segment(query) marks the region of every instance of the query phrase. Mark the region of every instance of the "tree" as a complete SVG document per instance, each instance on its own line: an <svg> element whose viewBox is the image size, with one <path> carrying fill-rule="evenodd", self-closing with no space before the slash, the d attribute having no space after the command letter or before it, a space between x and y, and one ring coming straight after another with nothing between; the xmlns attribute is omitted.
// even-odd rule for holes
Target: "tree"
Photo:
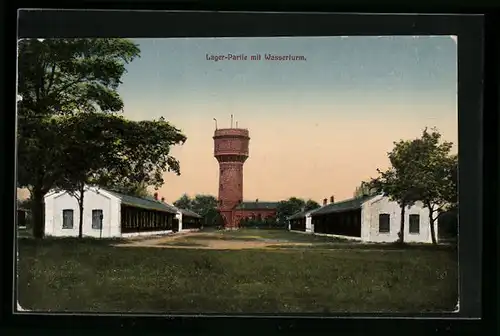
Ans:
<svg viewBox="0 0 500 336"><path fill-rule="evenodd" d="M457 205L457 186L458 156L450 154L453 144L452 142L440 142L441 136L438 130L434 129L429 132L426 127L423 132L421 137L411 141L410 146L405 154L408 159L412 159L414 167L417 171L416 178L414 183L419 192L418 198L429 211L429 220L432 243L437 244L435 229L435 224L441 214Z"/></svg>
<svg viewBox="0 0 500 336"><path fill-rule="evenodd" d="M310 199L305 202L305 210L308 211L316 209L320 207L321 207L321 205L315 201Z"/></svg>
<svg viewBox="0 0 500 336"><path fill-rule="evenodd" d="M210 226L214 224L214 220L216 220L219 213L217 210L217 205L218 203L216 197L211 195L207 195L199 194L201 195L196 195L192 201L192 205L193 211L203 217L204 221L204 226Z"/></svg>
<svg viewBox="0 0 500 336"><path fill-rule="evenodd" d="M287 200L283 200L279 202L276 211L276 217L280 226L286 226L289 217L298 212L306 209L306 202L302 199L296 197L292 197ZM309 201L309 207L315 206L314 201Z"/></svg>
<svg viewBox="0 0 500 336"><path fill-rule="evenodd" d="M430 132L425 128L421 137L413 140L402 140L396 143L394 149L388 154L392 167L384 172L378 171L380 176L370 182L369 186L384 193L401 206L400 242L404 242L404 225L405 207L410 206L420 200L429 210L430 227L432 242L436 245L435 230L435 222L442 211L456 203L457 197L457 189L456 184L457 176L457 157L449 154L453 144L449 142L439 143L441 136L437 129Z"/></svg>
<svg viewBox="0 0 500 336"><path fill-rule="evenodd" d="M164 172L168 171L180 176L180 162L170 154L171 147L184 144L187 138L181 131L161 117L157 120L133 121L122 119L122 125L115 130L116 140L114 144L113 154L106 158L106 167L101 170L98 185L111 188L115 186L135 186L139 183L159 189L164 183Z"/></svg>
<svg viewBox="0 0 500 336"><path fill-rule="evenodd" d="M371 188L370 187L369 183L365 181L362 181L358 187L356 187L354 192L353 195L354 198L359 198L365 196L371 196L376 194L376 190L375 190Z"/></svg>
<svg viewBox="0 0 500 336"><path fill-rule="evenodd" d="M218 203L216 197L209 195L200 194L195 196L191 199L187 194L183 194L178 200L174 202L174 206L183 209L187 209L192 211L198 214L203 217L204 226L216 226L220 224L221 220L219 212L217 209L217 205Z"/></svg>
<svg viewBox="0 0 500 336"><path fill-rule="evenodd" d="M180 198L173 203L174 206L181 209L185 209L193 211L193 201L187 194L183 194Z"/></svg>
<svg viewBox="0 0 500 336"><path fill-rule="evenodd" d="M144 198L152 196L148 189L148 185L142 181L132 182L134 181L128 181L122 180L124 181L119 182L112 186L113 190L120 193L137 197Z"/></svg>
<svg viewBox="0 0 500 336"><path fill-rule="evenodd" d="M416 199L416 191L414 182L417 171L413 165L411 160L407 160L406 154L410 145L409 141L404 141L394 142L395 147L388 155L392 167L385 171L377 170L379 177L372 179L368 184L369 188L382 193L390 199L398 203L400 207L400 229L398 235L399 237L398 242L403 245L404 241L405 213L406 208L414 204Z"/></svg>
<svg viewBox="0 0 500 336"><path fill-rule="evenodd" d="M67 136L63 144L64 151L70 160L64 163L63 175L55 184L61 189L68 191L78 202L80 214L79 231L79 237L82 238L83 224L83 209L85 190L88 185L104 186L116 191L116 186L128 187L137 194L141 187L147 190L147 185L161 186L163 182L163 173L167 170L171 170L180 175L179 161L169 155L170 147L184 142L186 138L180 131L162 120L145 123L130 121L118 116L101 113L81 113L71 116L59 117L64 119L63 131ZM151 123L156 123L156 130L154 134L150 133ZM127 154L139 147L138 152L133 155Z"/></svg>
<svg viewBox="0 0 500 336"><path fill-rule="evenodd" d="M60 145L65 137L61 132L60 121L54 117L49 118L40 118L39 120L27 119L18 123L18 132L17 155L18 153L17 179L18 187L27 187L30 193L32 216L33 232L34 238L41 238L44 234L44 212L45 208L44 197L47 192L54 187L55 183L63 175L64 151Z"/></svg>
<svg viewBox="0 0 500 336"><path fill-rule="evenodd" d="M89 184L94 184L98 174L105 165L106 156L112 155L114 138L110 139L106 138L106 119L107 115L102 113L96 113L84 114L80 113L72 116L59 116L60 122L61 132L66 135L59 145L63 148L66 158L63 163L62 168L62 176L54 182L56 189L65 190L77 200L79 211L79 238L83 237L83 210L85 190Z"/></svg>
<svg viewBox="0 0 500 336"><path fill-rule="evenodd" d="M18 94L20 98L18 104L18 185L29 189L33 203L33 211L34 236L41 239L44 234L44 196L54 185L55 181L62 177L61 166L68 158L59 146L66 135L59 132L58 121L54 116L79 113L100 112L117 112L123 110L123 103L116 90L125 71L125 65L138 56L140 52L137 45L126 39L73 39L48 39L43 41L35 39L23 39L18 44Z"/></svg>

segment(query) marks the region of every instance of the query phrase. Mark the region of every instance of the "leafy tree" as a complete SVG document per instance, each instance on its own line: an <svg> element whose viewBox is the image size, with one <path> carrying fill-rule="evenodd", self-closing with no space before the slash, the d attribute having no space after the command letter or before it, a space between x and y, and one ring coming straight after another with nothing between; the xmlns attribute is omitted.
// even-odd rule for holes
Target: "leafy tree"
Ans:
<svg viewBox="0 0 500 336"><path fill-rule="evenodd" d="M124 180L112 186L114 191L125 194L142 198L144 198L152 196L148 189L148 185L141 181L136 182Z"/></svg>
<svg viewBox="0 0 500 336"><path fill-rule="evenodd" d="M399 238L398 242L404 244L405 211L407 207L411 206L415 203L417 190L415 190L414 180L416 172L410 161L405 161L404 155L407 151L409 146L409 141L394 142L395 148L388 154L392 167L385 171L377 170L379 177L372 179L369 184L370 188L382 193L390 199L398 203L400 207L400 229L398 234Z"/></svg>
<svg viewBox="0 0 500 336"><path fill-rule="evenodd" d="M63 174L64 160L65 154L63 148L59 145L64 141L65 137L60 126L60 120L56 117L20 120L18 124L18 135L17 152L18 156L17 177L18 187L25 187L30 191L33 231L34 238L41 238L44 234L44 214L45 206L44 197L47 192L55 186L56 181L60 179Z"/></svg>
<svg viewBox="0 0 500 336"><path fill-rule="evenodd" d="M183 194L180 198L173 203L174 206L179 208L181 209L185 209L193 211L193 201L187 194Z"/></svg>
<svg viewBox="0 0 500 336"><path fill-rule="evenodd" d="M305 202L305 210L307 211L316 209L322 206L320 204L313 200L310 199Z"/></svg>
<svg viewBox="0 0 500 336"><path fill-rule="evenodd" d="M103 113L95 113L85 114L81 113L70 116L59 116L60 122L61 132L66 135L59 145L63 150L66 157L62 166L62 176L54 182L56 188L65 190L77 200L79 211L79 237L81 238L83 234L83 207L85 190L89 184L94 184L96 176L105 164L106 157L112 154L114 138L107 138L104 126L107 124L107 115Z"/></svg>
<svg viewBox="0 0 500 336"><path fill-rule="evenodd" d="M410 146L405 154L407 158L412 160L414 167L417 171L414 183L419 192L418 198L429 211L429 219L431 236L433 245L437 243L435 231L435 224L441 214L457 205L457 186L458 156L450 154L453 144L452 142L440 142L441 134L435 129L429 131L425 128L421 137L411 141Z"/></svg>
<svg viewBox="0 0 500 336"><path fill-rule="evenodd" d="M222 219L217 208L217 200L215 196L209 195L204 195L202 194L196 195L191 199L187 194L183 194L178 200L174 202L174 206L183 209L187 209L192 211L198 214L203 217L203 222L205 227L213 226L217 226L221 224Z"/></svg>
<svg viewBox="0 0 500 336"><path fill-rule="evenodd" d="M358 187L356 187L354 192L353 195L354 198L359 198L365 196L371 196L376 194L376 190L375 190L371 188L370 187L369 183L362 181Z"/></svg>
<svg viewBox="0 0 500 336"><path fill-rule="evenodd" d="M125 65L139 55L138 46L126 39L73 39L47 39L42 41L35 39L23 39L18 44L18 94L20 98L18 102L18 185L29 189L33 203L33 212L34 236L41 239L44 234L44 196L62 176L61 166L69 160L60 145L64 143L65 134L61 134L55 115L94 112L115 112L123 110L123 103L117 92L117 88L125 71Z"/></svg>
<svg viewBox="0 0 500 336"><path fill-rule="evenodd" d="M457 196L456 180L457 170L457 157L449 154L452 146L450 142L439 143L441 136L437 129L430 132L425 128L420 138L411 140L402 140L396 143L394 149L388 154L392 167L384 172L378 171L380 176L370 182L369 186L384 193L401 206L400 242L404 242L404 224L405 208L412 205L417 201L421 201L429 210L429 217L432 242L436 244L434 225L440 213L447 208L456 204Z"/></svg>
<svg viewBox="0 0 500 336"><path fill-rule="evenodd" d="M180 175L180 162L170 154L172 146L184 144L187 138L181 131L161 117L157 120L133 121L122 119L122 126L110 131L115 132L116 140L114 144L113 154L106 158L106 166L101 170L98 185L110 187L117 186L137 186L138 183L156 188L161 187L164 183L164 172L168 171Z"/></svg>
<svg viewBox="0 0 500 336"><path fill-rule="evenodd" d="M311 210L321 207L318 203L310 199L306 201L302 199L296 197L292 197L287 200L283 200L278 203L276 219L281 226L286 226L287 222L287 218L300 211L307 210Z"/></svg>

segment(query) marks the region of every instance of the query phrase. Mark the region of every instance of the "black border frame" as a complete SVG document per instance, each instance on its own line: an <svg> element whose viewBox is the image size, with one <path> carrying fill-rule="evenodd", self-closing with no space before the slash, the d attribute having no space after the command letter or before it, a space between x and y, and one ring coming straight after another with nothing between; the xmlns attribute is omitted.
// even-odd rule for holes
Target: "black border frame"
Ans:
<svg viewBox="0 0 500 336"><path fill-rule="evenodd" d="M460 272L460 290L461 312L451 314L417 314L411 316L432 318L436 325L430 330L441 329L451 331L451 322L442 318L460 319L462 328L476 324L471 319L477 319L481 317L482 231L481 225L462 225L461 223L482 223L483 197L483 147L483 43L483 31L484 17L480 15L428 15L362 14L358 15L325 13L319 14L281 13L159 12L33 10L19 12L18 37L128 37L132 38L153 37L292 36L375 35L458 35L459 106L460 202L465 210L460 210L459 246ZM407 314L339 314L340 319L303 319L292 316L265 319L267 325L275 326L277 321L283 328L300 330L304 325L310 330L321 328L332 321L346 322L359 331L364 329L356 319L345 320L344 317L370 317L365 321L375 324L381 322L381 317L402 318L392 321L394 325L401 325ZM156 317L137 319L137 315L101 320L108 315L103 315L94 319L99 325L109 323L121 325L146 324L166 319ZM200 323L207 326L220 327L219 318L177 317L169 320L183 325L189 320L190 327L199 330ZM36 324L45 323L44 316L19 314L10 316L14 323L29 320ZM229 323L241 328L248 323L252 325L254 319L245 319L234 316ZM7 193L1 206L11 210L15 207L13 196ZM55 313L59 324L64 320L67 326L75 325L75 318ZM13 181L9 184L15 187L13 167L7 166L7 181ZM3 162L15 162L15 152L9 151ZM414 332L425 325L425 321L413 320ZM7 143L15 139L13 131L6 129ZM8 115L6 121L14 126L16 117ZM13 237L13 228L7 231L7 237ZM83 325L88 325L90 320L82 317ZM8 221L14 217L5 212ZM8 183L3 190L11 190ZM10 106L16 108L14 100ZM7 304L12 309L12 301ZM8 279L6 285L12 285Z"/></svg>

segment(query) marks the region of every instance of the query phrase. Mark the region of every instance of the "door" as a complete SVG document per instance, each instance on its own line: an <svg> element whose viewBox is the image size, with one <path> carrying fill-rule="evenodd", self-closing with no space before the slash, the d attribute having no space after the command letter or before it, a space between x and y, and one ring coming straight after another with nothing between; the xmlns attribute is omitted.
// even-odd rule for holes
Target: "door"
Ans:
<svg viewBox="0 0 500 336"><path fill-rule="evenodd" d="M93 210L92 211L92 229L95 230L99 230L99 237L102 237L102 232L103 226L102 228L103 220L103 211L100 209L95 209Z"/></svg>
<svg viewBox="0 0 500 336"><path fill-rule="evenodd" d="M179 219L175 218L173 220L172 231L174 232L178 232L179 230Z"/></svg>

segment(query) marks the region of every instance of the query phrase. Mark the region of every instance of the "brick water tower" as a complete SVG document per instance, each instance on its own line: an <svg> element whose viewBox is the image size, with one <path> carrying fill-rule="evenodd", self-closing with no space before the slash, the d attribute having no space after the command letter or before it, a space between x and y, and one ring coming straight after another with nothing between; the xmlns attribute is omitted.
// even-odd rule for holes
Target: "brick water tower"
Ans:
<svg viewBox="0 0 500 336"><path fill-rule="evenodd" d="M214 142L214 155L219 164L219 176L218 209L223 219L225 229L235 229L237 225L235 221L235 212L236 208L243 200L243 165L249 155L249 132L247 129L233 128L231 115L231 128L224 128L218 129L216 124L216 129L213 136Z"/></svg>

